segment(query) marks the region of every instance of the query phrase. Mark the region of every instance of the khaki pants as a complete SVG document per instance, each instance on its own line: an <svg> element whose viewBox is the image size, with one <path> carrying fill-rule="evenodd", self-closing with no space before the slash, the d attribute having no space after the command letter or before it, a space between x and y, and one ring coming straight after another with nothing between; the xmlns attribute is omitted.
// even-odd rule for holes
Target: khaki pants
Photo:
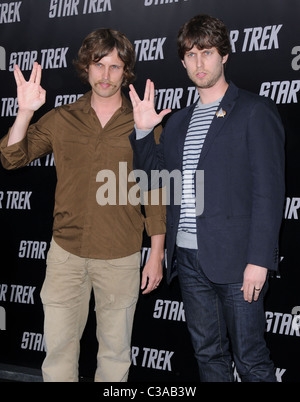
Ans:
<svg viewBox="0 0 300 402"><path fill-rule="evenodd" d="M116 382L127 381L128 373L131 362L130 355L131 337L134 315L139 292L140 278L140 252L127 257L110 260L89 259L78 257L62 249L53 239L48 254L46 276L41 292L45 316L44 329L47 353L42 368L44 381L59 382L73 382L78 381L78 365L80 341L88 317L91 288L94 292L97 326L97 337L99 345L97 357L97 368L94 381L101 381Z"/></svg>

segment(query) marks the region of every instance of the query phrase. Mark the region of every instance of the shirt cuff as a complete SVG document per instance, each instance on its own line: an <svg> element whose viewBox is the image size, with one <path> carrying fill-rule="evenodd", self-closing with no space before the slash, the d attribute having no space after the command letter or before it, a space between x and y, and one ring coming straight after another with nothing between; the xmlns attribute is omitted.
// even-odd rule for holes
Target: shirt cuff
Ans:
<svg viewBox="0 0 300 402"><path fill-rule="evenodd" d="M27 151L26 153L27 147L26 136L20 141L9 146L7 145L10 131L10 129L7 135L1 139L0 146L1 161L4 168L7 169L13 169L25 166L28 163L27 158Z"/></svg>
<svg viewBox="0 0 300 402"><path fill-rule="evenodd" d="M153 129L147 130L145 130L137 129L135 124L136 137L137 140L145 138L149 133L153 131Z"/></svg>
<svg viewBox="0 0 300 402"><path fill-rule="evenodd" d="M145 227L147 235L150 237L154 235L161 234L165 234L166 232L166 219L165 215L162 214L161 216L155 216L147 217L145 220Z"/></svg>

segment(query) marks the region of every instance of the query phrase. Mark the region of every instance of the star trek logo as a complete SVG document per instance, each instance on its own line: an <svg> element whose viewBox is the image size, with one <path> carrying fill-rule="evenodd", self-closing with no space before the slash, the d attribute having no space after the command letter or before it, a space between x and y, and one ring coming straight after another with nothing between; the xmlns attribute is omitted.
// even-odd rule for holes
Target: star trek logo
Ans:
<svg viewBox="0 0 300 402"><path fill-rule="evenodd" d="M20 22L21 21L20 14L20 8L22 4L22 1L18 1L20 2L16 2L4 3L0 4L0 24L7 24L11 23Z"/></svg>
<svg viewBox="0 0 300 402"><path fill-rule="evenodd" d="M286 199L285 206L284 219L290 220L288 219L294 219L298 220L299 219L300 199L299 197L287 197Z"/></svg>
<svg viewBox="0 0 300 402"><path fill-rule="evenodd" d="M224 118L226 114L226 111L221 108L216 112L217 119L218 118Z"/></svg>
<svg viewBox="0 0 300 402"><path fill-rule="evenodd" d="M144 2L144 6L160 5L176 3L179 3L179 0L145 0ZM189 1L187 0L182 0L185 1Z"/></svg>

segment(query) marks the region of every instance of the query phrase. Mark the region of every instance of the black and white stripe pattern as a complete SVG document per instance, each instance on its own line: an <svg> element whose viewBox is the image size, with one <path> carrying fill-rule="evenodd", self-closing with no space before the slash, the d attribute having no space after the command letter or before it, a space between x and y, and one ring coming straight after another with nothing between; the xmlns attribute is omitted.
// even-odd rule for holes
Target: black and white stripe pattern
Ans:
<svg viewBox="0 0 300 402"><path fill-rule="evenodd" d="M202 105L199 101L195 108L190 122L185 140L183 153L182 182L182 196L180 218L178 232L183 231L195 236L196 238L196 223L195 200L194 175L197 168L202 148L210 125L220 103L220 98L216 102Z"/></svg>

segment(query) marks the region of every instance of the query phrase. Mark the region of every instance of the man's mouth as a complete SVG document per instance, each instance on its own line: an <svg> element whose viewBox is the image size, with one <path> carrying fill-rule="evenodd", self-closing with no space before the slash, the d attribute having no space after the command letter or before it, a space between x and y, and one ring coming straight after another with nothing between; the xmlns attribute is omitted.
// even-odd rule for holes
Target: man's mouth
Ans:
<svg viewBox="0 0 300 402"><path fill-rule="evenodd" d="M97 85L105 89L105 88L109 88L109 87L113 86L113 84L109 82L103 81L99 81L98 83L97 81Z"/></svg>
<svg viewBox="0 0 300 402"><path fill-rule="evenodd" d="M196 72L196 77L201 79L205 77L207 74L203 72L198 72L197 74Z"/></svg>

